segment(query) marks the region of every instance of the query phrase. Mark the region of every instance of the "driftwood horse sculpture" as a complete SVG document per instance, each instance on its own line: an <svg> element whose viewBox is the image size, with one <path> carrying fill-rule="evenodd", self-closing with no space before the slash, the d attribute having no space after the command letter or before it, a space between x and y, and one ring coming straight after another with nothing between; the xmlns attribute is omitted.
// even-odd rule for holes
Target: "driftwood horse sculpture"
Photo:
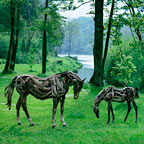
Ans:
<svg viewBox="0 0 144 144"><path fill-rule="evenodd" d="M137 88L135 89L131 87L125 87L121 89L120 89L113 87L108 87L106 88L101 91L100 92L96 97L95 102L94 100L94 105L93 110L96 115L97 118L99 118L99 111L98 107L101 101L104 100L108 102L108 119L107 123L109 123L110 119L110 111L111 111L113 119L113 123L115 119L114 116L112 105L111 101L118 102L122 102L127 101L128 106L128 110L126 116L124 120L124 122L126 121L130 111L131 111L131 101L135 109L136 115L136 124L137 122L137 114L138 116L137 106L134 100L134 99L139 97L138 93L138 89Z"/></svg>
<svg viewBox="0 0 144 144"><path fill-rule="evenodd" d="M66 126L66 124L64 120L64 114L63 116L64 110L64 105L66 93L68 92L69 88L69 87L73 85L74 95L74 99L77 99L79 96L79 94L83 86L84 80L81 80L75 73L68 71L60 73L48 77L46 78L42 78L31 75L24 75L16 76L11 82L8 87L5 88L5 95L7 98L7 105L10 111L11 107L11 104L14 87L16 86L16 89L20 96L18 100L16 105L17 113L17 119L18 125L22 125L21 124L19 117L19 114L21 105L27 117L30 122L31 126L34 126L34 124L28 112L27 107L27 98L28 94L30 94L36 98L42 100L48 99L49 98L53 98L53 108L52 123L52 127L54 127L56 126L55 122L55 118L56 110L59 102L60 100L61 119L63 126Z"/></svg>

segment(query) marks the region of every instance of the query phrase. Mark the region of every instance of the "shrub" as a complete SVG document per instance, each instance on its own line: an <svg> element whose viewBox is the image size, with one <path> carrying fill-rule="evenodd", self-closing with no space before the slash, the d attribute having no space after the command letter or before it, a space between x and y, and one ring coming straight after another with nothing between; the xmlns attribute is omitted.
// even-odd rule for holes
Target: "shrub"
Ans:
<svg viewBox="0 0 144 144"><path fill-rule="evenodd" d="M142 48L142 44L138 42L137 43L127 40L128 41L123 41L123 43L119 46L118 47L114 46L110 47L106 63L105 70L105 78L108 84L109 84L117 86L122 86L127 85L140 88L144 88L144 51Z"/></svg>

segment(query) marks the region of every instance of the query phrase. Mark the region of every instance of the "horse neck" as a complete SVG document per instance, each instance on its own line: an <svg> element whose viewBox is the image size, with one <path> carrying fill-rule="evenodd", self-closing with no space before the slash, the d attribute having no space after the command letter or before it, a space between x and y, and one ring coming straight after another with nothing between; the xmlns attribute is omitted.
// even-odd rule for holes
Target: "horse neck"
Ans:
<svg viewBox="0 0 144 144"><path fill-rule="evenodd" d="M74 81L72 79L68 80L70 79L67 79L63 81L63 84L65 88L69 88L70 86L74 85Z"/></svg>
<svg viewBox="0 0 144 144"><path fill-rule="evenodd" d="M94 102L94 107L98 107L102 100L104 100L104 96L105 90L104 88L103 90L99 92L99 93L96 97L96 98Z"/></svg>
<svg viewBox="0 0 144 144"><path fill-rule="evenodd" d="M94 102L94 107L97 107L97 109L100 103L101 103L102 99L98 97L97 96Z"/></svg>

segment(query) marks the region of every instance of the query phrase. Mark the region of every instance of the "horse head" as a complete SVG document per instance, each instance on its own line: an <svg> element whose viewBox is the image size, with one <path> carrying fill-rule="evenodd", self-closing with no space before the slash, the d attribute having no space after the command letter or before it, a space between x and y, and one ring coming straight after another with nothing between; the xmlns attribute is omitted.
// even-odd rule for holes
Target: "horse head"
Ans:
<svg viewBox="0 0 144 144"><path fill-rule="evenodd" d="M94 106L93 108L93 112L94 112L97 118L99 118L99 111L98 107Z"/></svg>
<svg viewBox="0 0 144 144"><path fill-rule="evenodd" d="M68 87L73 85L74 97L74 99L77 99L79 96L79 94L81 90L83 87L83 86L85 79L83 80L80 79L78 75L70 71L67 71L60 73L61 77L64 77L64 82L67 88Z"/></svg>
<svg viewBox="0 0 144 144"><path fill-rule="evenodd" d="M83 87L83 86L85 79L83 80L78 79L74 79L73 82L74 98L74 99L78 99L79 95L80 92Z"/></svg>

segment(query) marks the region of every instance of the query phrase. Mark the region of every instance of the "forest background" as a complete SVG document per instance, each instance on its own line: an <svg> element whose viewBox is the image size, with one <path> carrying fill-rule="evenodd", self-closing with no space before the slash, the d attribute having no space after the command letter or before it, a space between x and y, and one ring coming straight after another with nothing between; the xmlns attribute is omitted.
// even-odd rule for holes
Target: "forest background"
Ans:
<svg viewBox="0 0 144 144"><path fill-rule="evenodd" d="M79 6L75 6L73 0L54 1L48 0L20 0L22 1L14 0L0 0L0 30L1 28L0 37L0 63L6 65L2 73L13 72L14 70L15 64L29 64L30 68L35 64L42 63L42 73L46 73L46 63L48 63L50 57L56 57L60 54L81 54L88 54L93 55L99 59L98 64L94 60L95 65L101 65L96 69L102 69L102 73L96 74L94 68L94 75L102 75L100 78L100 83L91 79L90 82L95 85L102 87L104 79L109 84L117 86L123 86L128 85L136 87L140 89L144 89L144 77L143 73L144 69L144 55L143 40L144 24L143 1L139 0L127 1L119 0L118 1L112 0L104 1L102 12L108 13L106 19L104 19L103 44L97 48L98 53L101 52L100 57L93 50L98 43L96 44L95 36L96 27L95 22L96 14L99 15L99 13L94 13L97 9L96 1L79 1ZM75 19L67 19L60 15L60 11L74 10L87 3L91 3L91 7L90 11L91 17L82 17Z"/></svg>

